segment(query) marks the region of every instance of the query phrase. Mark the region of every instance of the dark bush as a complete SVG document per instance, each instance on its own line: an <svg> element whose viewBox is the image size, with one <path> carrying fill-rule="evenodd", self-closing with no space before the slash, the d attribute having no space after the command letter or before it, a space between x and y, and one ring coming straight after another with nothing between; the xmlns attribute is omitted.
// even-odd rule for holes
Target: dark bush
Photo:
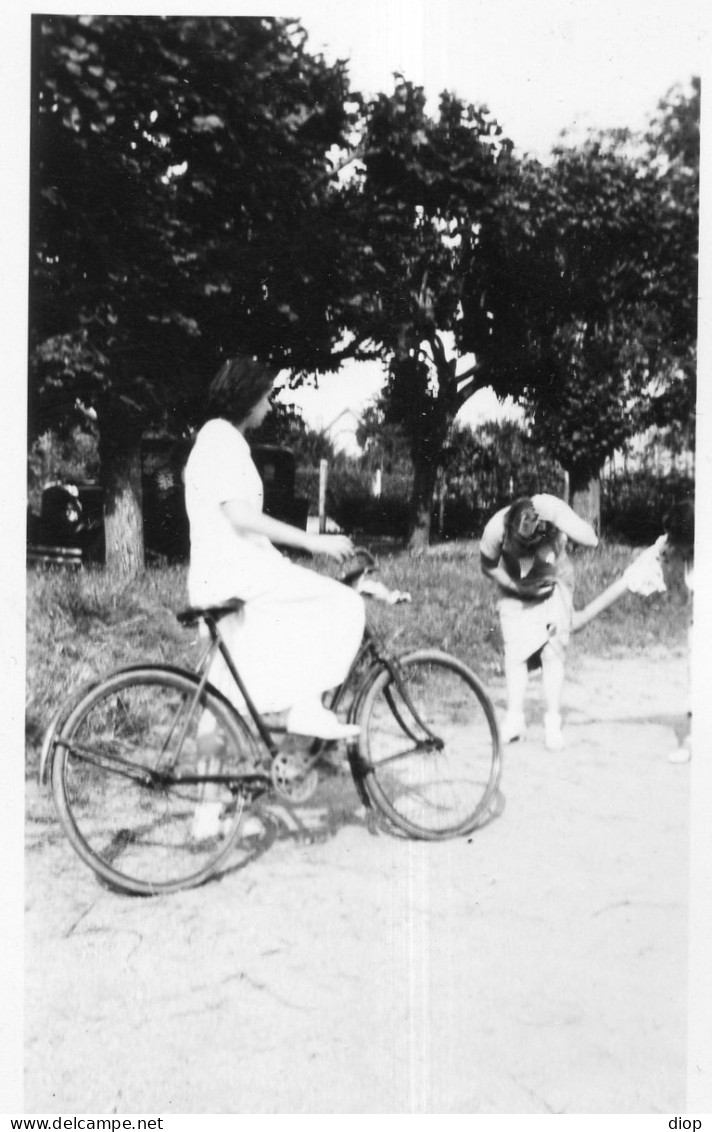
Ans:
<svg viewBox="0 0 712 1132"><path fill-rule="evenodd" d="M602 531L607 539L637 546L651 545L662 532L664 516L672 504L694 496L695 485L693 476L672 472L666 475L661 475L644 470L616 474L602 481L601 490L601 509Z"/></svg>
<svg viewBox="0 0 712 1132"><path fill-rule="evenodd" d="M377 498L365 491L360 493L354 492L342 495L339 499L334 501L329 513L344 530L355 535L406 537L409 525L409 501L400 495L384 494Z"/></svg>

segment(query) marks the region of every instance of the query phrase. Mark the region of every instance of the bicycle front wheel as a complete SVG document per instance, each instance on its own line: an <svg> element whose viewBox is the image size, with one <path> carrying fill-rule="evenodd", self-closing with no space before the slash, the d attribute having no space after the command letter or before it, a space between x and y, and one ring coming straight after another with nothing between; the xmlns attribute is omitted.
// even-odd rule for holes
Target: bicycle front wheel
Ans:
<svg viewBox="0 0 712 1132"><path fill-rule="evenodd" d="M501 773L500 749L495 710L480 680L468 667L453 657L435 650L422 650L398 659L393 673L384 665L366 695L359 716L361 731L359 742L362 780L373 804L397 827L410 835L433 840L469 833L487 820Z"/></svg>
<svg viewBox="0 0 712 1132"><path fill-rule="evenodd" d="M52 771L52 790L59 818L74 849L96 874L113 887L132 894L166 893L199 884L213 874L230 852L238 836L245 801L239 773L255 764L250 734L227 704L210 688L199 689L199 681L193 675L168 668L150 667L120 671L91 690L73 709L56 734Z"/></svg>

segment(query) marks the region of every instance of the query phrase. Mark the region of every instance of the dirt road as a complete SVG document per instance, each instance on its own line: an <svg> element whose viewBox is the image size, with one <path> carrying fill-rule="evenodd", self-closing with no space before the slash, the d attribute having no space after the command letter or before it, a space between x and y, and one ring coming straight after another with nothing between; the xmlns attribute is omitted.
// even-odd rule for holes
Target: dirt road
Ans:
<svg viewBox="0 0 712 1132"><path fill-rule="evenodd" d="M371 831L349 779L344 779L330 808L315 802L300 811L301 829L284 812L272 811L258 855L201 889L163 898L118 897L101 888L61 835L46 796L29 789L26 938L26 1111L52 1113L665 1113L685 1111L685 1062L689 767L666 762L685 703L685 661L682 655L637 660L574 660L565 699L568 748L555 754L544 751L541 724L534 724L526 741L505 749L502 814L473 837L440 845L413 842Z"/></svg>

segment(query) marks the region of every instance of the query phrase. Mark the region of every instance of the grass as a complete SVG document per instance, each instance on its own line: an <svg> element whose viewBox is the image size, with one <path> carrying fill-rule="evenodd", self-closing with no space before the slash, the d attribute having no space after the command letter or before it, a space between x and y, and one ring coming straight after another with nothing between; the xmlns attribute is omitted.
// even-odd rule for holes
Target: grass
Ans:
<svg viewBox="0 0 712 1132"><path fill-rule="evenodd" d="M174 614L187 603L185 566L148 569L143 576L122 589L101 570L88 569L75 573L55 569L29 571L27 586L27 771L35 774L43 730L68 693L83 683L122 666L142 661L192 665L198 656L197 631L181 629ZM437 545L421 555L389 549L378 551L379 577L389 587L411 592L412 603L389 607L369 601L371 622L402 649L428 644L453 653L472 666L488 684L501 676L501 652L495 589L480 573L477 541L471 540ZM606 656L636 653L647 656L660 649L684 649L687 596L679 576L673 572L667 593L647 598L628 595L577 635L574 652ZM620 575L635 553L628 547L602 544L594 551L577 551L573 557L577 580L576 607L582 607Z"/></svg>

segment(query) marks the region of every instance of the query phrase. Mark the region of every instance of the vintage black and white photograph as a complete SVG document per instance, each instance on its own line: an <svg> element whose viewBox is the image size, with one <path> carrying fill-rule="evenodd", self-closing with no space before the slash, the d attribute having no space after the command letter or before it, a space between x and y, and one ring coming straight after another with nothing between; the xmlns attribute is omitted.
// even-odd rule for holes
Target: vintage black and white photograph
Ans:
<svg viewBox="0 0 712 1132"><path fill-rule="evenodd" d="M22 622L23 664L6 648L16 737L5 753L22 788L14 830L20 907L9 1014L22 1013L6 1068L9 1113L88 1118L128 1115L160 1128L185 1115L639 1115L682 1130L712 1110L712 1010L708 1001L709 859L699 841L709 819L711 710L705 691L707 616L695 588L695 561L707 546L703 382L699 383L701 84L708 29L696 0L437 0L308 1L281 16L262 4L86 13L55 4L12 16L20 33L11 114L28 125L19 153L19 315L16 495L23 500L21 590L9 623Z"/></svg>

